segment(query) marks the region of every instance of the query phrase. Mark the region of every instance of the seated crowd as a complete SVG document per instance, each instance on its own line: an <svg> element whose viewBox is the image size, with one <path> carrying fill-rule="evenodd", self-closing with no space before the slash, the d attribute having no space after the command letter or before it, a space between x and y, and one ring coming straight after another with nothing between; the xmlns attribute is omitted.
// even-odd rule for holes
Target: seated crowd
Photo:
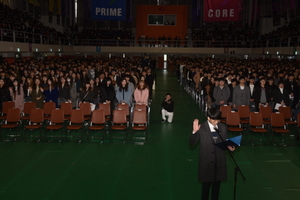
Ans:
<svg viewBox="0 0 300 200"><path fill-rule="evenodd" d="M288 106L292 108L294 112L294 120L296 120L296 114L300 112L300 64L296 61L257 60L245 60L233 59L229 61L209 59L202 59L176 59L171 62L177 63L178 75L178 79L180 79L180 74L186 78L188 87L195 89L197 92L202 93L206 101L207 107L219 107L222 105L231 105L233 110L237 110L239 105L249 105L252 111L259 111L260 106L271 106L274 111L278 110L278 106Z"/></svg>
<svg viewBox="0 0 300 200"><path fill-rule="evenodd" d="M69 57L67 58L51 58L43 60L25 59L16 61L15 63L9 64L5 62L0 63L0 112L2 109L2 103L6 101L14 101L16 107L22 111L24 107L24 103L30 101L36 102L36 108L43 108L43 102L55 102L58 109L63 102L72 103L74 109L79 107L81 102L89 102L96 109L99 103L110 103L112 112L115 108L115 105L119 103L127 103L130 107L135 103L148 105L148 100L151 99L152 87L154 80L154 76L152 73L152 67L147 65L142 58L82 58Z"/></svg>

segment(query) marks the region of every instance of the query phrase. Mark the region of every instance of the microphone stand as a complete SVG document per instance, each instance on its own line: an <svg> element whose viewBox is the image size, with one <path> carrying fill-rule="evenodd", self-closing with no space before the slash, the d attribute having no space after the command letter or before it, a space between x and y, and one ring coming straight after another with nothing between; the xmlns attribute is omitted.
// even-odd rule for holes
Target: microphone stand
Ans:
<svg viewBox="0 0 300 200"><path fill-rule="evenodd" d="M234 197L233 199L235 200L236 199L236 195L237 179L237 174L239 171L244 181L246 181L246 179L241 170L236 162L236 161L233 156L231 151L230 150L228 151L231 158L235 166L234 173ZM214 127L214 129L218 134L220 137L222 141L222 142L226 142L225 141L221 135L221 133L218 128Z"/></svg>

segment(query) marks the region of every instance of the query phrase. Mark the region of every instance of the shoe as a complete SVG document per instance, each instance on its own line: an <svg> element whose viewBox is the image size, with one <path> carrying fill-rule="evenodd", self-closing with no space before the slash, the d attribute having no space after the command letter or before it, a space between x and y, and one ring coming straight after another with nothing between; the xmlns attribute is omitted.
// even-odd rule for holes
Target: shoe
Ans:
<svg viewBox="0 0 300 200"><path fill-rule="evenodd" d="M163 123L166 121L163 119L160 121Z"/></svg>

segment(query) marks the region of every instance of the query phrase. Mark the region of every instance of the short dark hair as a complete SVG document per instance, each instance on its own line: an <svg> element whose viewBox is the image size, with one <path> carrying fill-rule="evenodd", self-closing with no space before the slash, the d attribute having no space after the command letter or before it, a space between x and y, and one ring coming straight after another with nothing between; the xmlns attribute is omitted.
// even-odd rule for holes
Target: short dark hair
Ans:
<svg viewBox="0 0 300 200"><path fill-rule="evenodd" d="M207 110L207 117L209 117L211 119L216 120L220 120L221 118L221 111L219 109L215 108L211 108Z"/></svg>

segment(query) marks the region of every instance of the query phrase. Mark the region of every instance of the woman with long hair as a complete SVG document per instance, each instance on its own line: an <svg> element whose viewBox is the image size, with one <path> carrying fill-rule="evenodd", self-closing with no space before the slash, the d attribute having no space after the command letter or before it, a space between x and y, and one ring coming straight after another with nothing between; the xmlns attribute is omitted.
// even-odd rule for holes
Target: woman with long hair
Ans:
<svg viewBox="0 0 300 200"><path fill-rule="evenodd" d="M44 102L45 97L43 93L42 94L43 88L41 86L41 82L39 78L36 78L34 82L33 88L30 90L32 90L31 95L32 99L33 100L31 101L36 103L36 108L43 108Z"/></svg>
<svg viewBox="0 0 300 200"><path fill-rule="evenodd" d="M91 85L89 81L85 83L85 85L82 90L79 96L79 105L83 102L93 103L93 93Z"/></svg>
<svg viewBox="0 0 300 200"><path fill-rule="evenodd" d="M58 105L59 107L62 103L67 102L71 103L70 96L70 86L66 83L66 79L64 77L60 77L60 81L58 93Z"/></svg>
<svg viewBox="0 0 300 200"><path fill-rule="evenodd" d="M134 92L134 98L135 102L139 104L143 104L148 105L149 91L149 90L146 85L144 81L142 80L140 80Z"/></svg>
<svg viewBox="0 0 300 200"><path fill-rule="evenodd" d="M15 104L15 108L19 108L21 112L23 111L24 107L24 93L23 89L21 85L16 78L13 82L13 87L11 87L9 88L11 97L12 97L12 99Z"/></svg>
<svg viewBox="0 0 300 200"><path fill-rule="evenodd" d="M45 102L53 102L57 105L55 106L58 107L58 89L56 85L52 79L50 77L47 81L47 84L43 90L42 88L43 93L45 96Z"/></svg>
<svg viewBox="0 0 300 200"><path fill-rule="evenodd" d="M27 102L32 101L31 93L32 91L33 83L33 79L31 77L27 77L26 80L25 84L23 85L24 95L24 101Z"/></svg>
<svg viewBox="0 0 300 200"><path fill-rule="evenodd" d="M111 108L111 113L114 109L114 102L116 98L116 94L114 86L113 86L111 78L107 77L106 77L103 82L104 82L102 87L101 88L100 96L100 100L102 103L106 103L110 104Z"/></svg>
<svg viewBox="0 0 300 200"><path fill-rule="evenodd" d="M128 82L127 83L126 78L122 78L119 85L116 89L116 96L118 103L127 103L130 107L132 103L132 94L130 90L129 91Z"/></svg>

